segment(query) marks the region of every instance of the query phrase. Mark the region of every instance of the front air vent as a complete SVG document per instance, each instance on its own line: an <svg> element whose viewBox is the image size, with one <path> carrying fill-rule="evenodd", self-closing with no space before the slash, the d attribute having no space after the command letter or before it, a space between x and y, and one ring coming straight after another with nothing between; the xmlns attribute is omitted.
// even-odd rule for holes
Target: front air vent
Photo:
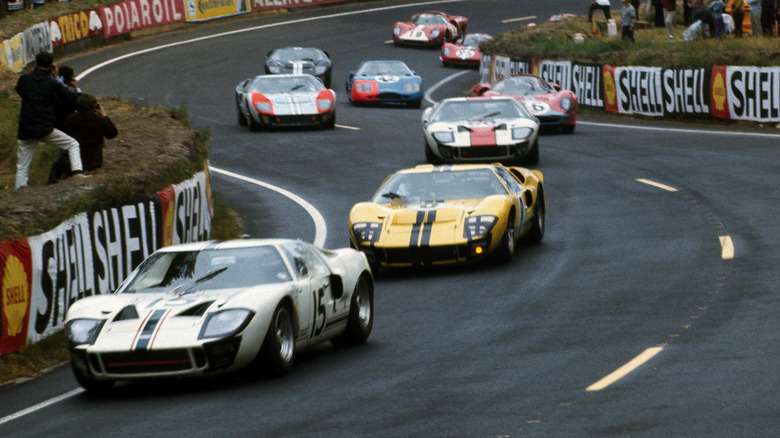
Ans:
<svg viewBox="0 0 780 438"><path fill-rule="evenodd" d="M179 313L178 316L200 316L204 315L206 311L210 308L214 301L208 301L196 305L190 308Z"/></svg>
<svg viewBox="0 0 780 438"><path fill-rule="evenodd" d="M120 311L114 319L114 322L134 319L138 319L139 317L138 313L134 305L128 305Z"/></svg>

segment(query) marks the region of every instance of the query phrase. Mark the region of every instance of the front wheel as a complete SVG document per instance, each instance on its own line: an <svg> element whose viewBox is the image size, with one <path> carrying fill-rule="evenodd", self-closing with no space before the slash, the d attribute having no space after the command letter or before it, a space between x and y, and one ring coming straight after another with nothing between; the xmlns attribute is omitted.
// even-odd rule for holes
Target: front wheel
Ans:
<svg viewBox="0 0 780 438"><path fill-rule="evenodd" d="M568 124L564 125L561 125L561 129L564 134L570 134L574 132L576 125L574 124Z"/></svg>
<svg viewBox="0 0 780 438"><path fill-rule="evenodd" d="M111 389L115 382L110 380L106 381L102 381L96 380L90 375L88 370L81 370L79 366L71 359L71 366L74 376L81 387L82 386L87 391L96 393L105 392Z"/></svg>
<svg viewBox="0 0 780 438"><path fill-rule="evenodd" d="M352 346L365 343L371 333L373 322L373 292L370 284L370 280L365 276L361 276L357 284L350 303L350 310L347 325L343 333L332 340L333 344L340 347Z"/></svg>
<svg viewBox="0 0 780 438"><path fill-rule="evenodd" d="M294 328L291 315L287 306L280 304L275 311L260 351L260 360L262 365L269 374L273 377L279 377L287 374L293 365L295 353L295 341Z"/></svg>
<svg viewBox="0 0 780 438"><path fill-rule="evenodd" d="M247 126L247 119L242 113L240 109L240 108L237 107L238 120L238 124L241 126Z"/></svg>
<svg viewBox="0 0 780 438"><path fill-rule="evenodd" d="M441 160L435 154L431 149L426 141L424 144L426 161L428 164L432 164L436 165L441 163Z"/></svg>
<svg viewBox="0 0 780 438"><path fill-rule="evenodd" d="M503 264L511 262L515 251L515 235L511 219L508 223L502 238L500 246L497 250L496 257L498 262Z"/></svg>
<svg viewBox="0 0 780 438"><path fill-rule="evenodd" d="M541 242L543 238L545 230L545 216L546 210L544 194L542 187L540 185L536 204L534 208L534 221L532 227L527 236L528 243L537 244Z"/></svg>

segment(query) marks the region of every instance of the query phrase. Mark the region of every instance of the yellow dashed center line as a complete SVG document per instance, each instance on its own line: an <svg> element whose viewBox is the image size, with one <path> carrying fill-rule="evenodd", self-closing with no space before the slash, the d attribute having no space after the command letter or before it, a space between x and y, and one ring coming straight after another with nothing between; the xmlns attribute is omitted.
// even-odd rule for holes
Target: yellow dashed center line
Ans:
<svg viewBox="0 0 780 438"><path fill-rule="evenodd" d="M519 21L529 20L537 18L536 16L525 16L527 17L522 17L510 19L502 20L501 23L507 23Z"/></svg>
<svg viewBox="0 0 780 438"><path fill-rule="evenodd" d="M722 259L726 260L733 259L735 255L735 252L732 240L729 236L719 236L720 241L722 249L722 253L721 255Z"/></svg>
<svg viewBox="0 0 780 438"><path fill-rule="evenodd" d="M678 190L675 188L659 183L649 180L641 178L637 178L636 181L656 187L668 191L672 192L676 192Z"/></svg>
<svg viewBox="0 0 780 438"><path fill-rule="evenodd" d="M585 389L588 391L598 391L603 389L622 378L649 360L664 349L660 346L646 349L646 350L626 364L622 366L615 371Z"/></svg>

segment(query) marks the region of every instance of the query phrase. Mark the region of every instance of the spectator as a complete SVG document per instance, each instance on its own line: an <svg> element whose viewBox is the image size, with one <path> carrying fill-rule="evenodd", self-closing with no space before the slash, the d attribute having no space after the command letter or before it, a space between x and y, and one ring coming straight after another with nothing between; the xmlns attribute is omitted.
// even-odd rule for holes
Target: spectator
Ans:
<svg viewBox="0 0 780 438"><path fill-rule="evenodd" d="M78 85L78 80L74 76L75 72L73 68L68 66L59 66L61 67L54 66L58 76L55 78L64 85L70 90L75 93L82 93Z"/></svg>
<svg viewBox="0 0 780 438"><path fill-rule="evenodd" d="M77 111L66 119L64 126L65 131L79 142L81 159L84 171L90 171L101 167L103 163L103 157L104 139L112 139L118 135L118 130L114 124L107 115L103 107L93 95L85 93L79 96L77 102ZM56 161L52 167L49 178L49 184L53 183L63 177L71 176L68 170L67 157L62 157L64 159Z"/></svg>
<svg viewBox="0 0 780 438"><path fill-rule="evenodd" d="M664 14L664 0L650 0L653 11L654 19L654 27L662 27L665 25Z"/></svg>
<svg viewBox="0 0 780 438"><path fill-rule="evenodd" d="M762 35L771 36L773 32L773 28L776 17L775 6L776 0L761 0L761 19Z"/></svg>
<svg viewBox="0 0 780 438"><path fill-rule="evenodd" d="M691 24L700 19L704 24L712 25L711 15L707 8L707 4L706 0L686 0L690 8L691 20Z"/></svg>
<svg viewBox="0 0 780 438"><path fill-rule="evenodd" d="M687 0L683 0L683 23L686 28L690 26L692 23L690 6Z"/></svg>
<svg viewBox="0 0 780 438"><path fill-rule="evenodd" d="M709 5L708 8L711 12L713 16L714 32L718 40L722 40L723 35L724 31L724 21L723 16L724 6L722 0L712 0Z"/></svg>
<svg viewBox="0 0 780 438"><path fill-rule="evenodd" d="M29 177L29 170L38 141L43 142L62 149L68 152L73 173L78 174L82 172L82 167L78 142L55 127L58 123L57 116L65 108L74 107L77 94L70 91L56 80L53 72L56 68L53 63L52 53L42 52L36 55L34 70L30 73L22 75L17 82L15 89L22 99L17 138L18 147L17 154L17 170L15 187L18 189L27 185Z"/></svg>
<svg viewBox="0 0 780 438"><path fill-rule="evenodd" d="M635 7L630 3L630 0L623 0L623 7L621 15L622 30L622 34L621 39L625 39L627 38L633 43L635 42L633 34L634 32L634 27L637 20Z"/></svg>
<svg viewBox="0 0 780 438"><path fill-rule="evenodd" d="M663 0L664 22L667 34L670 39L674 38L673 31L673 27L676 15L676 0Z"/></svg>
<svg viewBox="0 0 780 438"><path fill-rule="evenodd" d="M607 20L611 19L610 8L610 0L592 0L588 12L588 22L592 22L592 18L594 10L598 9L602 9L605 19Z"/></svg>
<svg viewBox="0 0 780 438"><path fill-rule="evenodd" d="M744 9L744 0L733 0L731 7L731 14L734 22L735 32L735 38L741 38L743 33Z"/></svg>
<svg viewBox="0 0 780 438"><path fill-rule="evenodd" d="M750 14L751 32L753 36L762 36L761 9L761 0L745 0L750 7Z"/></svg>

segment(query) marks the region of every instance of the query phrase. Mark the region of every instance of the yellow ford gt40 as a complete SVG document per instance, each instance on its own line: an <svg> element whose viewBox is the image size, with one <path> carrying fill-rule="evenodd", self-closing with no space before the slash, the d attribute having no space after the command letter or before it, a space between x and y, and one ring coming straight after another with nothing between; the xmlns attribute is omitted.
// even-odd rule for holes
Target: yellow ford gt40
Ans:
<svg viewBox="0 0 780 438"><path fill-rule="evenodd" d="M521 240L536 244L542 240L545 226L545 201L542 172L519 167L511 167L495 164L423 165L399 171L387 177L370 202L357 203L351 210L349 216L349 232L352 246L364 252L374 270L384 267L414 267L473 262L485 259L492 255L498 262L508 262L513 257L516 245Z"/></svg>

